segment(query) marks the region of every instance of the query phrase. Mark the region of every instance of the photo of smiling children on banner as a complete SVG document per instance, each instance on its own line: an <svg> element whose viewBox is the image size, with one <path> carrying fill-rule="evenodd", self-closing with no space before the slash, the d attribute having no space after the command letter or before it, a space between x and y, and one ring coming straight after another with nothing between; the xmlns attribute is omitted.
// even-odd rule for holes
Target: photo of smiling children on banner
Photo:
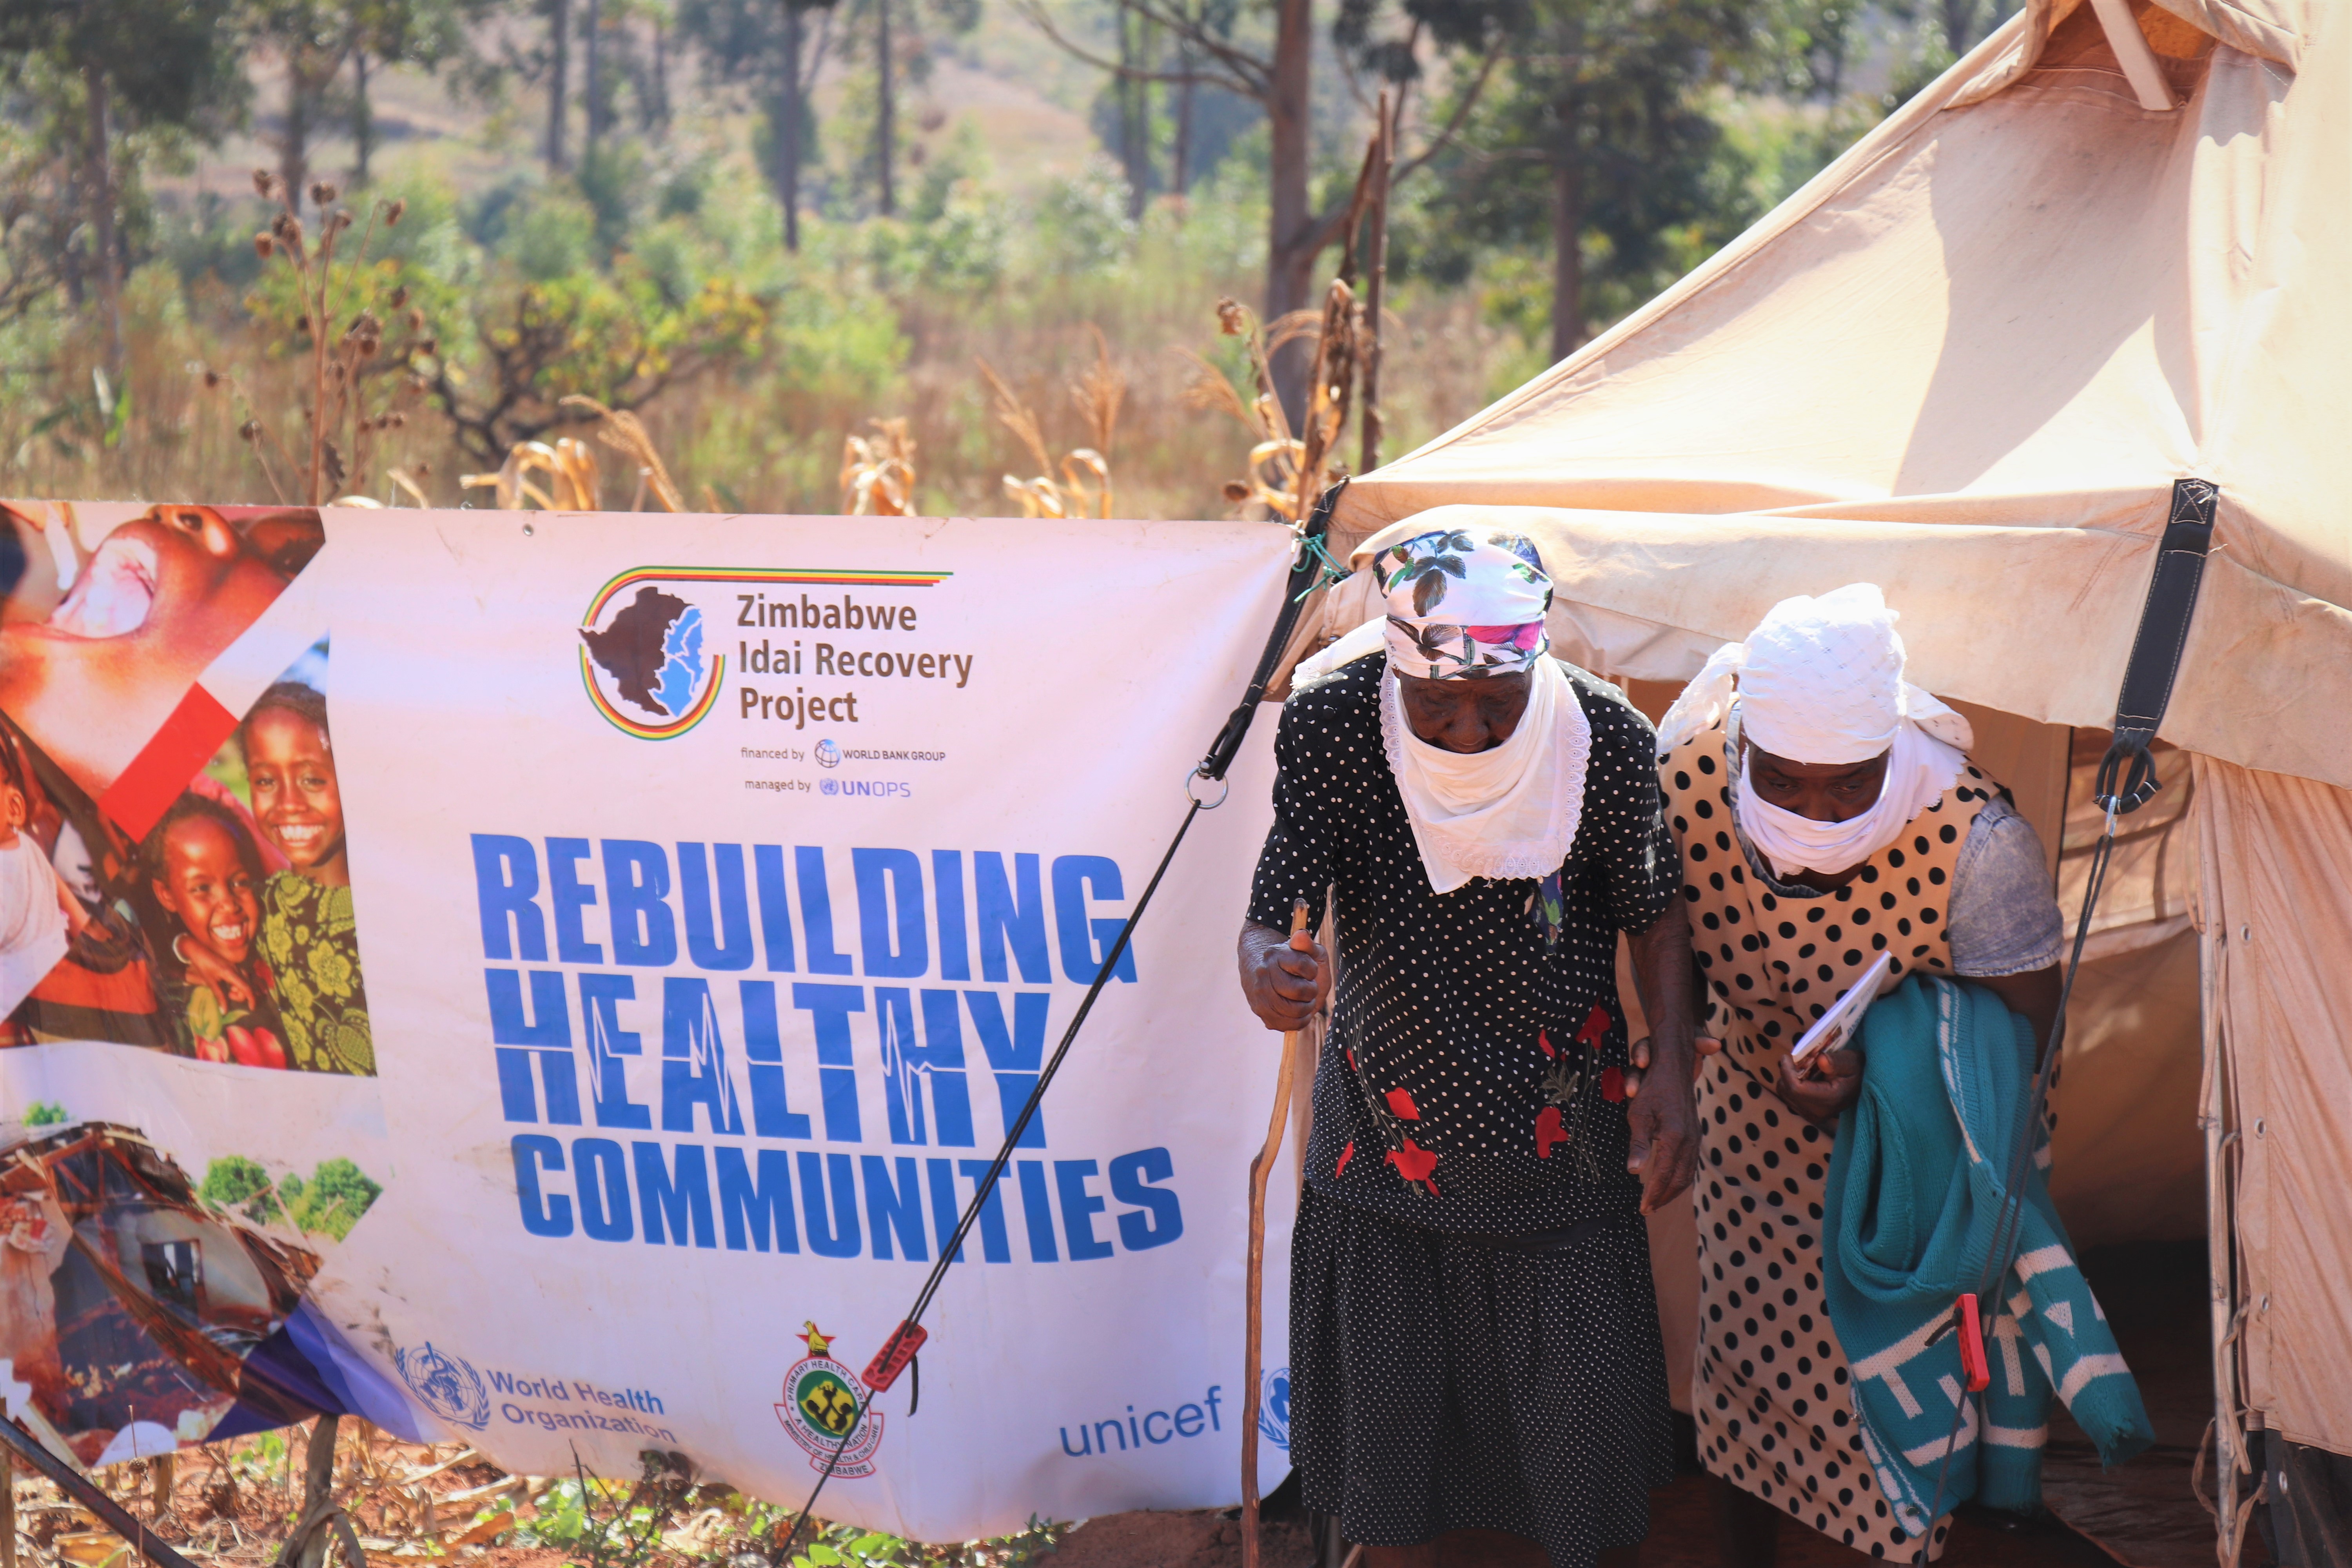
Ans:
<svg viewBox="0 0 2352 1568"><path fill-rule="evenodd" d="M353 919L340 789L324 693L327 646L322 640L257 700L230 740L151 833L142 853L151 940L163 962L160 989L182 1053L256 1067L370 1076L374 1063Z"/></svg>

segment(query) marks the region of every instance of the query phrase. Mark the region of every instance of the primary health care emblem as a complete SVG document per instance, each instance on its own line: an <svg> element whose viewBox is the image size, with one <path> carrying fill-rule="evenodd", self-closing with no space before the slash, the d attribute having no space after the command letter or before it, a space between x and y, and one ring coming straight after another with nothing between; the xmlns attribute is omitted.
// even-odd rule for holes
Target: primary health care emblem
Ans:
<svg viewBox="0 0 2352 1568"><path fill-rule="evenodd" d="M821 1472L856 1418L857 1407L867 1389L856 1373L829 1356L831 1340L808 1321L803 1337L810 1353L786 1370L782 1386L782 1400L773 1407L788 1436L808 1454L812 1469ZM884 1420L880 1413L870 1409L832 1471L837 1479L862 1479L877 1472L871 1458L882 1439Z"/></svg>

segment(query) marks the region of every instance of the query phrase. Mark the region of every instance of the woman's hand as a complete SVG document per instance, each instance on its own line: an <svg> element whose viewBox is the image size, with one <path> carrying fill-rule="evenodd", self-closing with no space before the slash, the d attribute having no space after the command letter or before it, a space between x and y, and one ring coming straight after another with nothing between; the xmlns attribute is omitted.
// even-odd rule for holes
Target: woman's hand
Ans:
<svg viewBox="0 0 2352 1568"><path fill-rule="evenodd" d="M1285 934L1250 921L1244 923L1238 942L1239 976L1248 1005L1270 1031L1287 1032L1302 1029L1318 1010L1328 989L1330 965L1320 943L1305 952L1291 949Z"/></svg>
<svg viewBox="0 0 2352 1568"><path fill-rule="evenodd" d="M1809 1060L1805 1070L1794 1067L1788 1057L1779 1058L1776 1093L1795 1113L1822 1127L1832 1126L1843 1110L1854 1103L1861 1094L1864 1059L1860 1052L1842 1047ZM1818 1075L1809 1070L1817 1065L1821 1069Z"/></svg>

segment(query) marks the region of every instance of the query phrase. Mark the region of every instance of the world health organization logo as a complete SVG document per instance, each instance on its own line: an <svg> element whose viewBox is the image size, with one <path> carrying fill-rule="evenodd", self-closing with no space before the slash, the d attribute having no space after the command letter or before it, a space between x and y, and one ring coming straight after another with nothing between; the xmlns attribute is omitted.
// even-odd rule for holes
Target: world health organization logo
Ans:
<svg viewBox="0 0 2352 1568"><path fill-rule="evenodd" d="M456 1426L482 1431L488 1423L490 1409L487 1387L471 1363L461 1358L441 1352L428 1342L419 1348L395 1350L394 1360L398 1371L416 1398L436 1415Z"/></svg>

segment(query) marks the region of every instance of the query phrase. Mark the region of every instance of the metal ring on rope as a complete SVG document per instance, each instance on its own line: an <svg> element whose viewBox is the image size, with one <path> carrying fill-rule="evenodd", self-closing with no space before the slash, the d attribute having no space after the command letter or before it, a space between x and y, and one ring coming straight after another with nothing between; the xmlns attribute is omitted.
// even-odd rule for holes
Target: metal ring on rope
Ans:
<svg viewBox="0 0 2352 1568"><path fill-rule="evenodd" d="M1201 810L1214 810L1221 806L1230 795L1230 778L1221 775L1214 780L1223 786L1223 792L1214 802L1203 800L1193 792L1192 781L1205 777L1198 766L1188 768L1183 787L1186 796Z"/></svg>

